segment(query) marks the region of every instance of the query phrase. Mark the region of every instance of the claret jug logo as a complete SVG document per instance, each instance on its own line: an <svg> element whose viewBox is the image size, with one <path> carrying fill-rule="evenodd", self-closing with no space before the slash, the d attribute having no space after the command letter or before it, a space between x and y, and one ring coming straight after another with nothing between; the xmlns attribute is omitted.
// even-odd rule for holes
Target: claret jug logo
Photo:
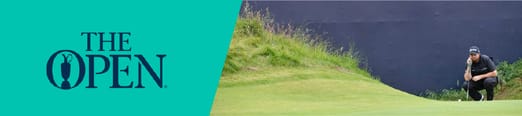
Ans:
<svg viewBox="0 0 522 116"><path fill-rule="evenodd" d="M81 36L85 38L87 47L86 48L87 54L83 56L80 54L72 50L59 50L53 53L49 58L47 62L46 69L47 77L52 86L56 87L63 90L67 90L78 87L83 81L87 72L88 85L84 88L99 88L95 83L95 75L107 73L112 66L112 85L105 85L111 88L143 88L151 86L156 86L160 88L166 87L163 82L163 61L167 54L158 54L148 57L149 60L153 58L160 63L153 64L149 63L145 57L141 54L129 54L132 48L130 46L129 41L131 37L131 32L81 32ZM133 61L138 63L136 68L137 74L136 76L129 76L130 72L129 68L130 64L122 64L126 67L120 67L120 60ZM144 85L142 82L142 73L146 70L156 85ZM120 85L120 73L128 76L129 77L135 77L134 81L124 85ZM91 50L91 41L99 42L99 50ZM103 66L102 71L95 71L95 65L99 65ZM95 59L103 61L101 64L96 64ZM110 49L104 48L104 44L110 45ZM115 49L115 44L119 45L119 49ZM102 54L103 53L111 53L107 56ZM156 70L153 69L155 65ZM54 73L61 72L58 74Z"/></svg>

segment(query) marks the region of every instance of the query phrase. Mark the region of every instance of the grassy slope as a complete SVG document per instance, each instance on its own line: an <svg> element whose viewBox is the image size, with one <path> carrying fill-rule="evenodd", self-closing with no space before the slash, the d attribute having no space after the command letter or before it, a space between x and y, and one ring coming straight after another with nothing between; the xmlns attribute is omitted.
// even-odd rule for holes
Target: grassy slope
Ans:
<svg viewBox="0 0 522 116"><path fill-rule="evenodd" d="M498 90L498 92L496 96L496 98L501 99L515 99L519 100L522 99L522 77L517 77L512 79L505 84L502 89Z"/></svg>
<svg viewBox="0 0 522 116"><path fill-rule="evenodd" d="M501 99L522 99L522 78L520 77L512 79L510 82L507 83L511 85L506 86L501 90L500 91L497 95L498 98Z"/></svg>
<svg viewBox="0 0 522 116"><path fill-rule="evenodd" d="M508 62L503 62L499 65L497 70L499 70L499 77L501 77L505 83L505 84L501 85L503 86L499 91L497 94L497 98L502 99L522 99L522 59L520 59L510 64L506 63Z"/></svg>
<svg viewBox="0 0 522 116"><path fill-rule="evenodd" d="M223 72L212 108L211 115L299 115L402 115L499 115L517 115L522 114L522 101L467 102L449 102L435 101L411 95L392 88L374 79L365 71L357 67L358 63L352 52L347 54L335 53L330 52L326 43L314 41L308 35L295 32L289 34L275 33L265 26L266 19L254 13L245 15L238 20Z"/></svg>

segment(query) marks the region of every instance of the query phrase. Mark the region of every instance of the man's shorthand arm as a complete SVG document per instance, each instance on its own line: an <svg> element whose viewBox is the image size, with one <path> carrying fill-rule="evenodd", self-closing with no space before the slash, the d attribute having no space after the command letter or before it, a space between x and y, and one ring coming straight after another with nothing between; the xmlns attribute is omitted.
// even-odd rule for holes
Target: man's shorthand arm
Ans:
<svg viewBox="0 0 522 116"><path fill-rule="evenodd" d="M473 80L476 81L486 78L490 78L495 77L497 76L497 72L495 69L494 71L486 73L487 74L478 75L473 77Z"/></svg>

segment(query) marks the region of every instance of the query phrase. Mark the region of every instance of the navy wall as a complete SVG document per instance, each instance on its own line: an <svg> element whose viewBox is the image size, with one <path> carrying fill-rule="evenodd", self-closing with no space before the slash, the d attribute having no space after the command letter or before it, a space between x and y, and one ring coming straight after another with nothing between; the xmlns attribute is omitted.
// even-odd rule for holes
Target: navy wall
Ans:
<svg viewBox="0 0 522 116"><path fill-rule="evenodd" d="M362 57L366 59L372 74L381 78L383 82L393 87L413 94L417 94L426 90L439 90L445 88L457 88L457 80L462 81L465 61L468 55L467 50L472 45L478 45L481 49L482 53L493 57L498 61L514 61L522 56L522 2L369 2L335 1L324 2L310 1L249 1L251 8L257 10L268 8L276 23L304 26L315 31L315 33L321 34L337 47L349 48L349 42L354 42Z"/></svg>

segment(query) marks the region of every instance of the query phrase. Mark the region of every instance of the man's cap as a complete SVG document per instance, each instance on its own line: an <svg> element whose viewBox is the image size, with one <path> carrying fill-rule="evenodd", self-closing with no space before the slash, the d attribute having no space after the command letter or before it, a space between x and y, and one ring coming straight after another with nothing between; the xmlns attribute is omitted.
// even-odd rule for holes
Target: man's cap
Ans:
<svg viewBox="0 0 522 116"><path fill-rule="evenodd" d="M476 46L471 46L469 50L470 55L471 54L475 54L480 53L480 51L478 47Z"/></svg>

